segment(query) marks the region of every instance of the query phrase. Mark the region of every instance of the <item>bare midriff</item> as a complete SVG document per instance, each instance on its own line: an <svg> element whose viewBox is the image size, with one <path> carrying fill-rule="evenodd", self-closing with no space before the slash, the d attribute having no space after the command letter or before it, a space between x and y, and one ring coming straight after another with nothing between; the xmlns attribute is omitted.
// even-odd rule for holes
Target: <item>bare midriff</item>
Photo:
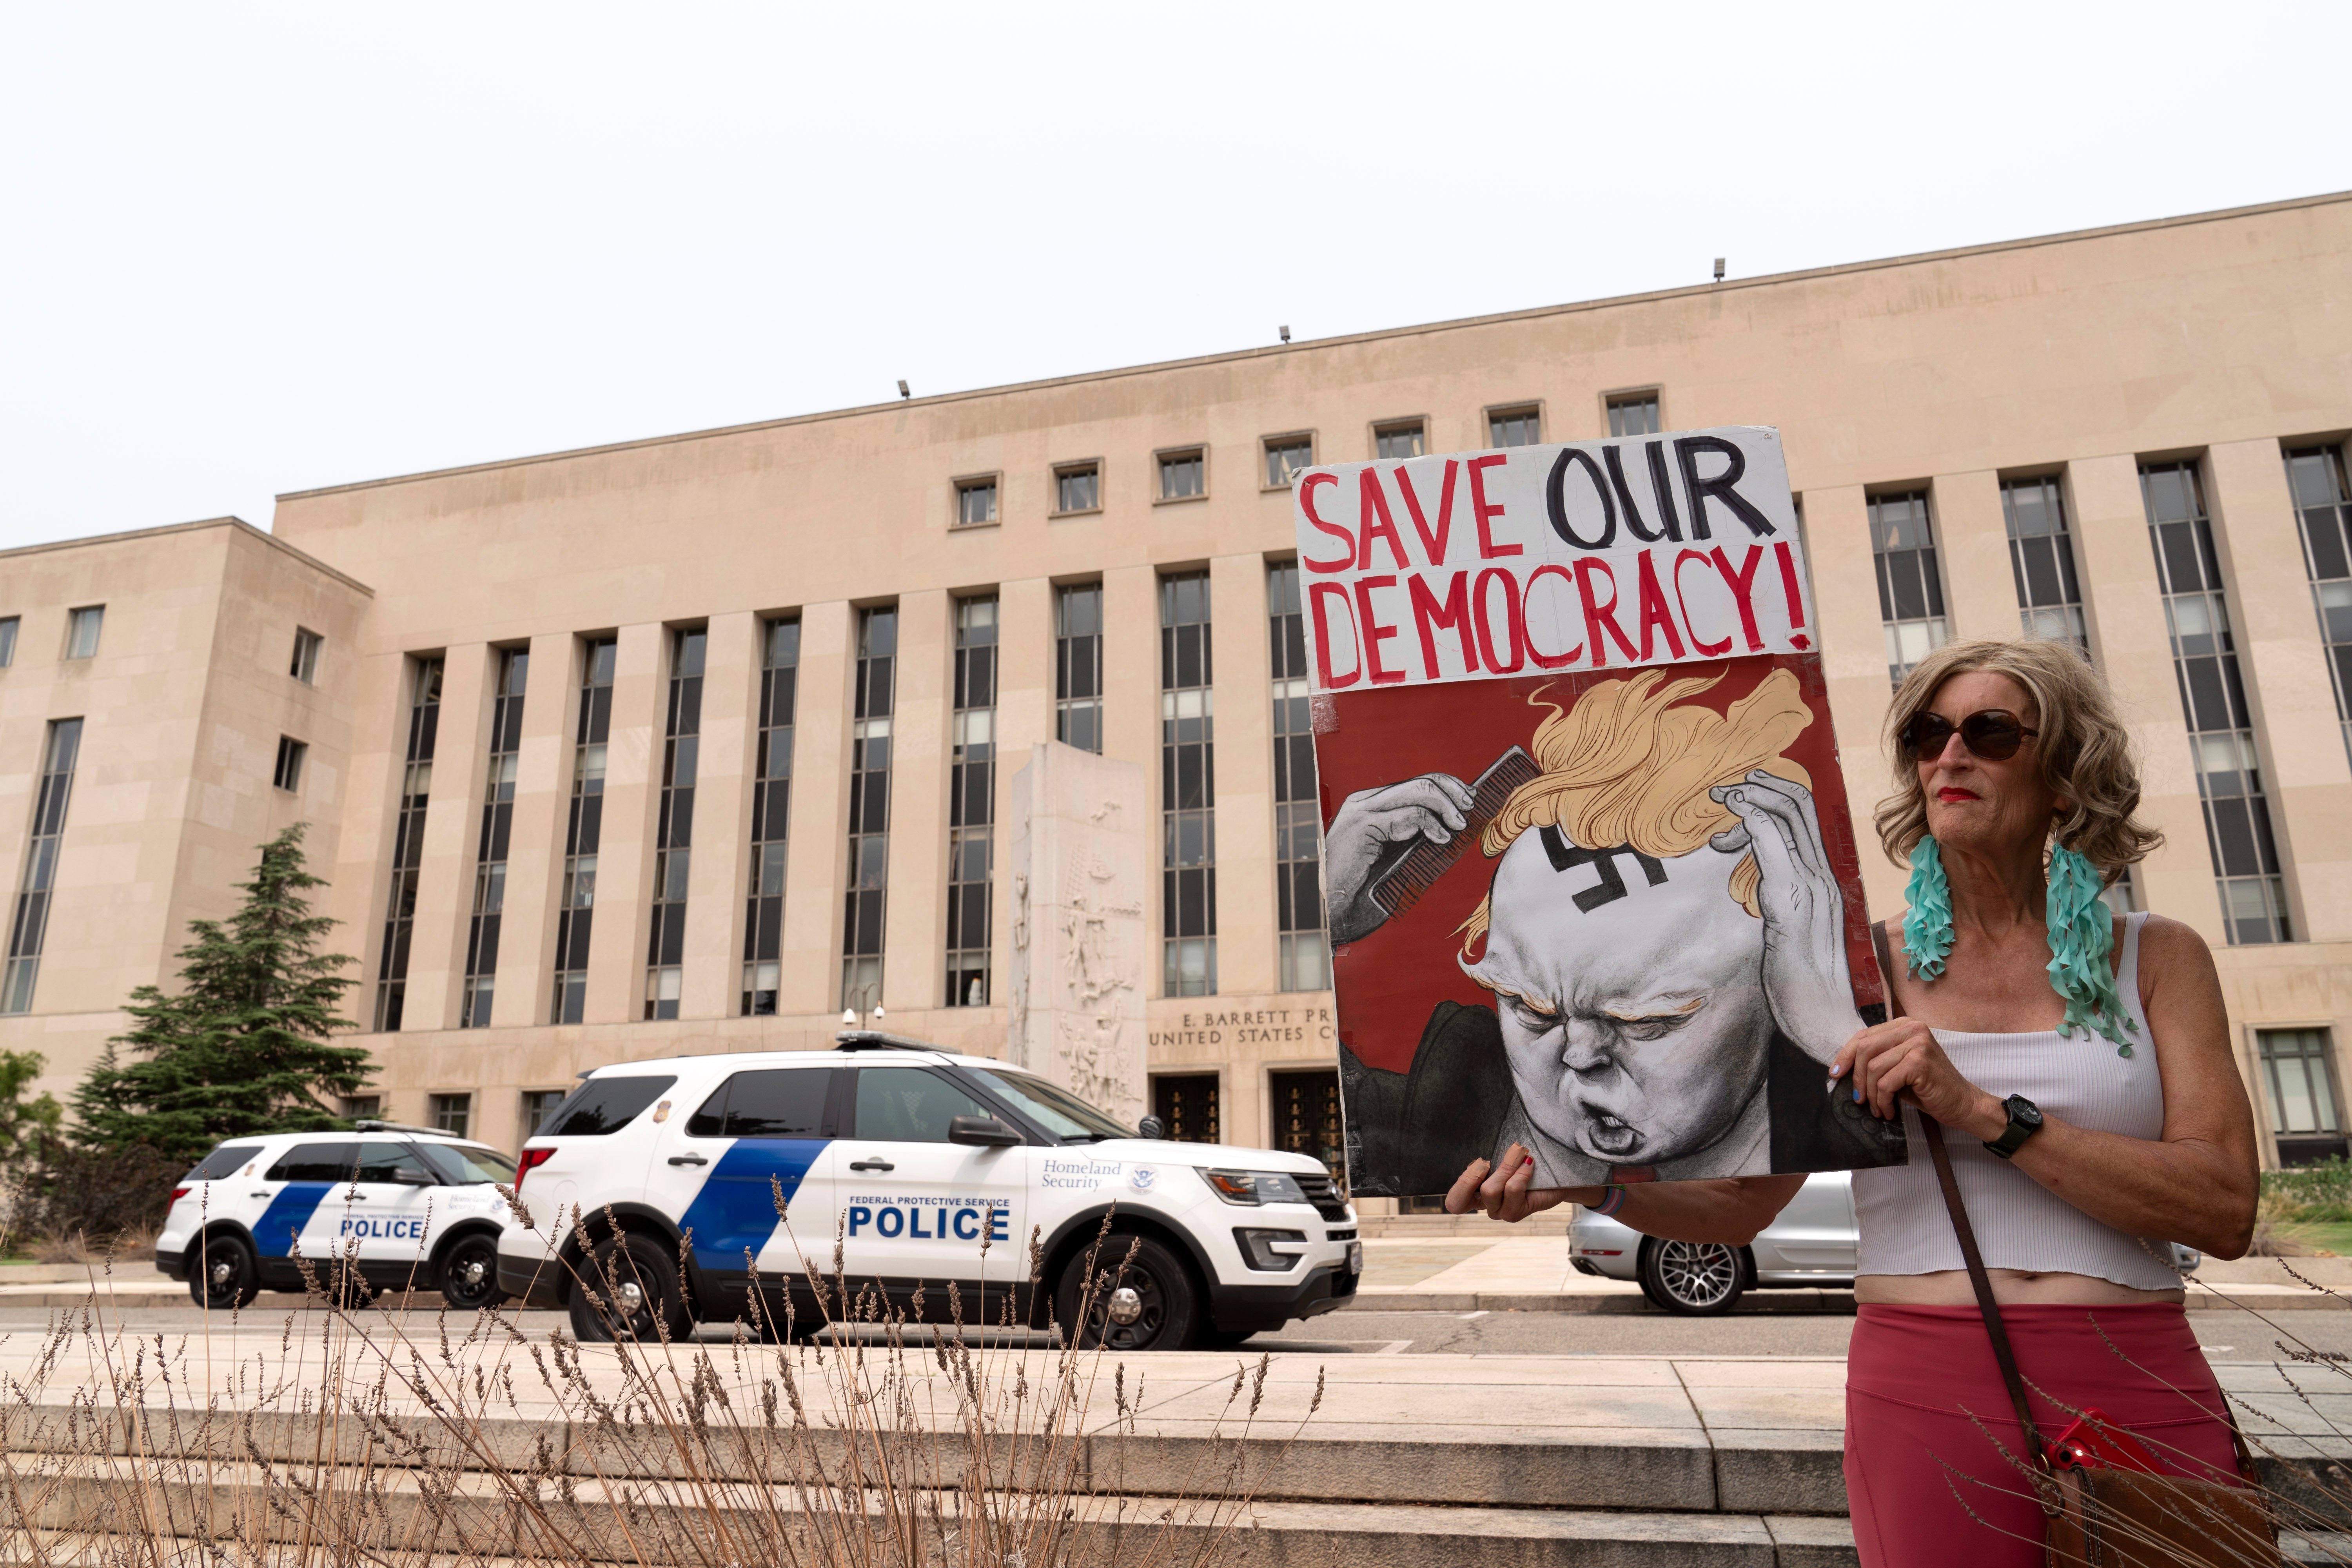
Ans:
<svg viewBox="0 0 2352 1568"><path fill-rule="evenodd" d="M2183 1289L2143 1290L2102 1279L2072 1272L2036 1272L2002 1268L1987 1269L1997 1302L2004 1304L2117 1305L2184 1301ZM1916 1275L1864 1275L1855 1279L1855 1294L1858 1304L1971 1306L1977 1302L1967 1271L1956 1269Z"/></svg>

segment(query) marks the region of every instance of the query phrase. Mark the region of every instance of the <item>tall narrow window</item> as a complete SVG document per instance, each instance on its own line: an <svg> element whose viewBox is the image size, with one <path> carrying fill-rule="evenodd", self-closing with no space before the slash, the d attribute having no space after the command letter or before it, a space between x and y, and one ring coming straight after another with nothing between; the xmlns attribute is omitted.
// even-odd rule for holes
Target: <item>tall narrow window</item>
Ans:
<svg viewBox="0 0 2352 1568"><path fill-rule="evenodd" d="M2059 479L2053 476L2003 481L2001 495L2013 579L2024 636L2070 641L2088 655L2087 634L2063 495Z"/></svg>
<svg viewBox="0 0 2352 1568"><path fill-rule="evenodd" d="M744 1016L774 1016L778 1005L782 920L785 882L801 626L797 619L780 619L766 624L758 722L760 730L752 812L751 885L748 897L741 1010Z"/></svg>
<svg viewBox="0 0 2352 1568"><path fill-rule="evenodd" d="M1920 490L1870 498L1868 510L1891 683L1896 685L1926 655L1949 639L1927 492Z"/></svg>
<svg viewBox="0 0 2352 1568"><path fill-rule="evenodd" d="M491 725L459 1027L488 1027L491 1022L510 832L529 661L528 649L499 649Z"/></svg>
<svg viewBox="0 0 2352 1568"><path fill-rule="evenodd" d="M993 595L961 600L957 605L949 862L946 1005L987 1006L990 994L991 903L993 837L993 792L998 601Z"/></svg>
<svg viewBox="0 0 2352 1568"><path fill-rule="evenodd" d="M1611 397L1606 401L1611 437L1633 437L1657 433L1661 429L1659 398L1655 391Z"/></svg>
<svg viewBox="0 0 2352 1568"><path fill-rule="evenodd" d="M1298 566L1292 563L1270 567L1268 577L1276 847L1277 921L1280 984L1283 991L1315 991L1328 988L1329 967L1319 886L1319 801L1313 750Z"/></svg>
<svg viewBox="0 0 2352 1568"><path fill-rule="evenodd" d="M75 660L93 658L99 649L104 613L104 605L78 607L69 612L65 659Z"/></svg>
<svg viewBox="0 0 2352 1568"><path fill-rule="evenodd" d="M25 1014L31 1010L62 837L84 721L78 718L49 722L19 892L11 921L5 973L0 976L0 1014Z"/></svg>
<svg viewBox="0 0 2352 1568"><path fill-rule="evenodd" d="M2282 1166L2310 1164L2346 1153L2347 1146L2333 1072L2331 1033L2324 1028L2257 1030L2257 1044L2274 1137Z"/></svg>
<svg viewBox="0 0 2352 1568"><path fill-rule="evenodd" d="M672 1020L679 1016L698 752L699 713L707 636L702 629L675 631L666 721L666 744L656 828L655 871L643 1017Z"/></svg>
<svg viewBox="0 0 2352 1568"><path fill-rule="evenodd" d="M2348 489L2340 449L2319 447L2289 452L2285 459L2292 497L2298 512L2307 574L2311 582L2324 644L2326 647L2339 719L2348 754L2352 754L2352 489Z"/></svg>
<svg viewBox="0 0 2352 1568"><path fill-rule="evenodd" d="M1490 411L1488 416L1490 446L1496 447L1510 447L1540 444L1540 411L1533 407Z"/></svg>
<svg viewBox="0 0 2352 1568"><path fill-rule="evenodd" d="M847 880L845 915L842 1000L845 1008L869 1011L880 1001L884 957L884 927L890 804L891 724L894 709L897 609L892 605L860 611L853 730Z"/></svg>
<svg viewBox="0 0 2352 1568"><path fill-rule="evenodd" d="M307 754L307 744L291 737L280 735L273 774L273 786L291 794L299 792L303 766Z"/></svg>
<svg viewBox="0 0 2352 1568"><path fill-rule="evenodd" d="M289 672L293 678L306 684L315 684L319 658L323 640L320 634L298 627L295 634Z"/></svg>
<svg viewBox="0 0 2352 1568"><path fill-rule="evenodd" d="M614 639L604 638L585 645L558 923L551 1021L560 1024L583 1022L593 917L602 806L606 771L615 650Z"/></svg>
<svg viewBox="0 0 2352 1568"><path fill-rule="evenodd" d="M1375 456L1378 460L1400 460L1418 458L1424 455L1425 434L1423 423L1418 420L1380 426L1375 429Z"/></svg>
<svg viewBox="0 0 2352 1568"><path fill-rule="evenodd" d="M12 616L0 618L0 668L12 665L20 626L20 616Z"/></svg>
<svg viewBox="0 0 2352 1568"><path fill-rule="evenodd" d="M2209 845L2231 942L2234 944L2291 941L2279 862L2231 630L2229 610L2196 463L2182 461L2142 465L2140 476L2179 690L2198 776Z"/></svg>
<svg viewBox="0 0 2352 1568"><path fill-rule="evenodd" d="M374 1015L375 1030L394 1033L403 1027L405 984L437 729L443 660L434 658L412 662L412 702L404 751L403 781L398 804Z"/></svg>
<svg viewBox="0 0 2352 1568"><path fill-rule="evenodd" d="M1160 584L1162 719L1163 921L1163 994L1171 997L1216 994L1213 717L1209 575L1202 572L1164 577Z"/></svg>
<svg viewBox="0 0 2352 1568"><path fill-rule="evenodd" d="M1056 740L1099 754L1103 748L1103 668L1102 587L1099 584L1058 588L1056 592Z"/></svg>

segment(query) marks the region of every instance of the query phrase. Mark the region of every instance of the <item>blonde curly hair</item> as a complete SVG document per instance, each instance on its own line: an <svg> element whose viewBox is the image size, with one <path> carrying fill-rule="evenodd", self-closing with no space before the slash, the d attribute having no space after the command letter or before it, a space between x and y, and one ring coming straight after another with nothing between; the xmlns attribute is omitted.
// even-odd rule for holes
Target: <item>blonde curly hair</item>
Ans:
<svg viewBox="0 0 2352 1568"><path fill-rule="evenodd" d="M1723 675L1685 678L1666 683L1656 668L1595 684L1568 709L1546 700L1539 689L1528 703L1551 709L1529 744L1541 775L1516 789L1481 836L1484 855L1496 858L1530 827L1553 825L1573 844L1592 847L1624 845L1658 859L1689 854L1740 819L1707 793L1759 767L1810 789L1810 773L1782 752L1814 720L1792 672L1777 668L1723 712L1679 702L1715 688ZM1759 870L1751 852L1733 870L1729 895L1755 917ZM1489 927L1491 893L1460 927L1463 958Z"/></svg>
<svg viewBox="0 0 2352 1568"><path fill-rule="evenodd" d="M2021 717L2039 731L2035 752L2043 783L2070 805L2052 824L2051 838L2087 858L2109 885L2164 841L2161 833L2135 817L2142 795L2135 750L2104 679L2074 644L2045 637L1950 643L1927 655L1902 681L1888 710L1885 739L1897 789L1874 813L1874 825L1887 857L1900 865L1927 834L1927 800L1917 768L1902 758L1899 735L1911 718L1929 706L1946 681L1965 672L1986 671L2005 675L2026 689L2033 710Z"/></svg>

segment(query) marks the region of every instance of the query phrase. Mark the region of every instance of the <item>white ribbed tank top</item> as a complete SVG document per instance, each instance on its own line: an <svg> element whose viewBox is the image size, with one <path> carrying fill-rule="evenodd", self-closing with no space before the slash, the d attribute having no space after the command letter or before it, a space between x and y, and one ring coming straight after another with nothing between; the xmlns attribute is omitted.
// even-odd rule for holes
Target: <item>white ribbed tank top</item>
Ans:
<svg viewBox="0 0 2352 1568"><path fill-rule="evenodd" d="M2147 1140L2160 1138L2165 1117L2158 1058L2141 1001L2137 956L2145 913L2126 915L2116 990L2128 1016L2139 1025L2129 1058L2102 1036L2089 1032L2070 1039L2054 1031L2007 1034L1934 1029L1936 1037L1962 1075L1998 1098L2022 1093L2046 1113L2080 1127ZM2077 1273L2141 1289L2170 1290L2181 1285L2162 1239L2134 1237L2090 1217L1971 1138L1947 1135L1956 1181L1987 1268ZM1965 1268L1915 1110L1904 1108L1912 1152L1909 1164L1854 1172L1852 1189L1859 1229L1859 1274L1913 1275Z"/></svg>

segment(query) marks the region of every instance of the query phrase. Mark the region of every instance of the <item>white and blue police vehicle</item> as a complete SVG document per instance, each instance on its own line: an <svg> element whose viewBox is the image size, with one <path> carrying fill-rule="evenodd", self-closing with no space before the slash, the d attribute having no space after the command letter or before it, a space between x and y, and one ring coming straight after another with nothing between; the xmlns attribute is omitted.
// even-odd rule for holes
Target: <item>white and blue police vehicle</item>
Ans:
<svg viewBox="0 0 2352 1568"><path fill-rule="evenodd" d="M1354 1294L1362 1265L1355 1216L1322 1163L1307 1155L1160 1140L1150 1121L1139 1132L1067 1091L1020 1068L871 1031L849 1031L833 1050L711 1055L634 1062L593 1070L521 1149L518 1192L528 1217L510 1220L499 1243L499 1284L530 1307L567 1309L580 1340L686 1335L698 1321L811 1333L827 1321L809 1277L926 1321L1029 1325L1076 1325L1084 1342L1136 1350L1219 1345L1340 1307ZM1108 1222L1111 1234L1094 1267L1114 1276L1108 1288L1087 1292L1087 1256Z"/></svg>
<svg viewBox="0 0 2352 1568"><path fill-rule="evenodd" d="M186 1280L198 1305L226 1310L247 1305L261 1289L305 1290L303 1260L320 1285L349 1301L388 1289L438 1289L452 1306L467 1311L498 1304L497 1241L509 1213L499 1188L515 1181L514 1161L494 1148L430 1130L362 1120L352 1132L279 1133L229 1140L215 1149L178 1184L155 1249L155 1263L169 1278Z"/></svg>

